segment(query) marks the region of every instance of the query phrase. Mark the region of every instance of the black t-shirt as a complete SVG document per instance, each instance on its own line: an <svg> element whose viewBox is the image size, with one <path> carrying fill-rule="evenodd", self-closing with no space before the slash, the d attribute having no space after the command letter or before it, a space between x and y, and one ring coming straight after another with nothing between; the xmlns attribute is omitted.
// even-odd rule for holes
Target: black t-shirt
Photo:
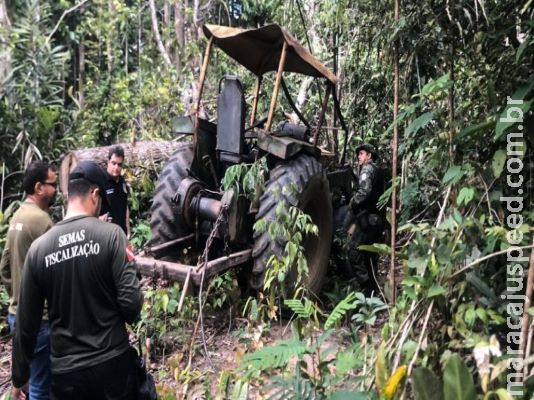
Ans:
<svg viewBox="0 0 534 400"><path fill-rule="evenodd" d="M107 223L91 216L76 216L60 222L32 244L25 261L20 299L16 319L16 331L13 343L13 382L18 388L28 380L30 364L43 310L44 301L47 301L51 335L51 369L54 374L71 372L99 364L121 354L130 347L125 322L132 323L138 316L143 302L143 298L135 268L132 264L133 255L127 248L126 236L117 225Z"/></svg>
<svg viewBox="0 0 534 400"><path fill-rule="evenodd" d="M109 187L106 191L106 194L109 205L103 202L102 206L101 215L109 212L109 216L113 218L111 222L120 226L126 234L126 216L128 193L128 187L122 175L117 182L112 177L108 175L108 181Z"/></svg>

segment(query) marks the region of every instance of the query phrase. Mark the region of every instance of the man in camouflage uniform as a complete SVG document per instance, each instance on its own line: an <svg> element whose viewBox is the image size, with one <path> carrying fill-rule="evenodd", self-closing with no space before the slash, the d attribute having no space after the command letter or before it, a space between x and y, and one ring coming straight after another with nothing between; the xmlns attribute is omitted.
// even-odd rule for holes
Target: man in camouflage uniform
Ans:
<svg viewBox="0 0 534 400"><path fill-rule="evenodd" d="M384 230L384 219L381 211L378 210L377 203L384 190L384 181L381 171L375 163L378 156L375 147L369 144L362 144L356 149L358 158L359 171L358 180L358 187L356 192L350 201L350 207L355 217L356 228L354 234L353 242L356 247L362 245L369 245L380 241ZM370 252L357 250L353 265L355 274L366 295L378 292L378 285L376 281L376 271L378 259L377 254Z"/></svg>

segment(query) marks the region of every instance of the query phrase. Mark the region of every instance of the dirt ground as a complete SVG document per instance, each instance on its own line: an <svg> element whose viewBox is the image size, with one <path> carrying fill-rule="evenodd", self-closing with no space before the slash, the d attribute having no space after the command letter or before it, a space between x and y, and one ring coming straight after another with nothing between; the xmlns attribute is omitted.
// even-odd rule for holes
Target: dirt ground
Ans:
<svg viewBox="0 0 534 400"><path fill-rule="evenodd" d="M238 333L244 330L245 320L237 316L221 315L205 315L205 328L204 333L207 352L207 357L205 352L201 332L197 333L191 365L187 368L188 360L187 348L176 348L166 354L159 354L163 349L151 353L158 353L149 360L149 368L155 379L162 399L167 395L171 398L194 400L204 399L207 389L213 396L217 393L221 372L232 370L237 367L239 360L245 352L246 347ZM0 399L10 388L11 350L11 337L6 334L0 338ZM262 345L268 345L291 336L290 321L275 322L261 339ZM250 386L248 399L260 399L260 388ZM338 346L343 344L330 342L325 345ZM171 335L167 340L173 340Z"/></svg>

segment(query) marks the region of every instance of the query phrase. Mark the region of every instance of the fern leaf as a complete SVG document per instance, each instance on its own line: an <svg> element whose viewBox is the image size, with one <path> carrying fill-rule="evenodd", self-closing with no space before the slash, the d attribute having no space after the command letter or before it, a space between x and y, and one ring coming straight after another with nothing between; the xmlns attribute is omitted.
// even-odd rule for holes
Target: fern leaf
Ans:
<svg viewBox="0 0 534 400"><path fill-rule="evenodd" d="M308 347L304 342L296 339L293 339L281 342L276 345L262 348L254 353L248 354L243 357L242 367L250 369L250 372L263 371L273 368L279 368L284 366L291 358L305 354L309 352Z"/></svg>
<svg viewBox="0 0 534 400"><path fill-rule="evenodd" d="M305 299L304 303L297 299L285 299L284 304L300 318L303 319L308 319L312 315L313 311L313 304L309 300Z"/></svg>
<svg viewBox="0 0 534 400"><path fill-rule="evenodd" d="M347 295L348 296L336 305L336 306L325 322L325 329L327 330L335 326L344 317L347 312L356 308L354 301L356 298L356 292L352 292Z"/></svg>

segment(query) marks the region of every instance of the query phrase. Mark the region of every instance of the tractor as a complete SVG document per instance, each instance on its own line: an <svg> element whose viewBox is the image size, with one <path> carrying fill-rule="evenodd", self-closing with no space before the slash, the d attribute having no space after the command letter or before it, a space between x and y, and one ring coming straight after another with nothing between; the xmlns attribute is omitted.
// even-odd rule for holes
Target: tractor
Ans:
<svg viewBox="0 0 534 400"><path fill-rule="evenodd" d="M183 145L169 158L159 177L151 208L151 224L152 238L148 246L135 259L136 266L143 275L156 276L166 279L199 285L207 278L239 265L247 274L246 280L252 289L261 289L270 257L283 255L285 243L266 232L253 232L253 224L259 220L276 221L279 204L297 207L309 216L318 229L318 235L306 235L303 245L309 272L304 283L311 292L319 293L326 272L332 243L334 214L350 198L354 184L354 174L345 161L348 134L336 94L336 76L282 27L274 24L254 29L245 29L213 25L202 26L208 41L198 84L199 91L197 107L190 116L173 119L173 132L192 136L191 142ZM199 112L208 66L216 47L256 76L251 108L246 105L244 88L239 78L231 75L223 76L218 86L216 123L200 118ZM254 202L233 190L221 190L221 180L230 166L243 163L249 164L263 158L266 162L267 170L265 184L260 195ZM321 108L312 121L307 121L292 99L284 78L288 72L314 77L324 90L321 94ZM285 121L273 128L281 88L299 123ZM257 115L264 75L275 74L267 115ZM333 121L339 121L342 127L326 126L327 113L331 109L334 114ZM197 262L198 254L203 254L202 262ZM283 191L290 186L292 191Z"/></svg>

